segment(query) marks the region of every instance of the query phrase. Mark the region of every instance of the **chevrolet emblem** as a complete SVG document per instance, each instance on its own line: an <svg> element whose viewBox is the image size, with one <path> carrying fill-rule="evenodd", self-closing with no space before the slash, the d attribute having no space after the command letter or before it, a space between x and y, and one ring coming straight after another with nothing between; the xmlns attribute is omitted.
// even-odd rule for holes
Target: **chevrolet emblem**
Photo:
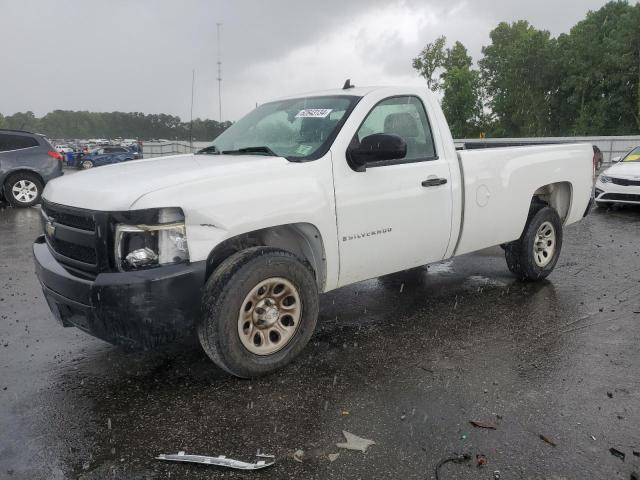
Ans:
<svg viewBox="0 0 640 480"><path fill-rule="evenodd" d="M45 230L48 237L52 238L54 237L56 228L54 223L55 219L51 218L48 218L45 226Z"/></svg>

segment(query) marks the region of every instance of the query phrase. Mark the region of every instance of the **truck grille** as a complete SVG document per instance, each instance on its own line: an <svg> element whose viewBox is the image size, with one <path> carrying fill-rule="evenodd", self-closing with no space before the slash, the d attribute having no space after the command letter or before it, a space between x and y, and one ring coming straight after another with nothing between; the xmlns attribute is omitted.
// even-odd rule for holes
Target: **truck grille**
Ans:
<svg viewBox="0 0 640 480"><path fill-rule="evenodd" d="M611 178L612 183L622 186L640 186L640 180L635 180L619 178L612 177L614 178Z"/></svg>
<svg viewBox="0 0 640 480"><path fill-rule="evenodd" d="M100 270L98 232L95 213L87 210L79 209L43 202L41 211L44 234L48 245L54 256L63 267L72 274L87 279L94 279Z"/></svg>

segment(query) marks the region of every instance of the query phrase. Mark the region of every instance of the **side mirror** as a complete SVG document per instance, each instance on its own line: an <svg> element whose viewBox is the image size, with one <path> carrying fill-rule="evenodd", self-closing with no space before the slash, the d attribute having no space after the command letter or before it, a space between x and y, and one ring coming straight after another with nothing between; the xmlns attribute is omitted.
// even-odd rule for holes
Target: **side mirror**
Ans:
<svg viewBox="0 0 640 480"><path fill-rule="evenodd" d="M379 161L391 160L405 158L407 151L407 145L403 138L394 134L372 134L362 139L359 145L351 148L347 151L349 160L352 167L357 171L364 171L368 163Z"/></svg>
<svg viewBox="0 0 640 480"><path fill-rule="evenodd" d="M621 157L619 156L615 157L614 156L611 160L612 163L617 163L621 161Z"/></svg>

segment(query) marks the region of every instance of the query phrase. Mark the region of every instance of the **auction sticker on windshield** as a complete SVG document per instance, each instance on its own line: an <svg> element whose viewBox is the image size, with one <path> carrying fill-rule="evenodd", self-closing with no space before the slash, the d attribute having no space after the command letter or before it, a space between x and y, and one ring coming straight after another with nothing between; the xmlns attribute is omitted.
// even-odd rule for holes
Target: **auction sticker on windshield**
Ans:
<svg viewBox="0 0 640 480"><path fill-rule="evenodd" d="M296 116L296 118L325 118L331 113L332 109L304 109L300 110Z"/></svg>

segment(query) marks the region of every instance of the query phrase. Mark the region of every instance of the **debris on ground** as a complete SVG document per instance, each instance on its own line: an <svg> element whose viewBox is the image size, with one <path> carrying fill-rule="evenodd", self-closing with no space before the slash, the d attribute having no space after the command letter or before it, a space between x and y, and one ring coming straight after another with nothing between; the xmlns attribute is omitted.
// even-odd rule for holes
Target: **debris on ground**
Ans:
<svg viewBox="0 0 640 480"><path fill-rule="evenodd" d="M630 480L640 480L640 478L636 472L632 472L630 475Z"/></svg>
<svg viewBox="0 0 640 480"><path fill-rule="evenodd" d="M375 444L375 442L371 440L362 438L343 430L342 432L347 442L341 443L335 443L338 448L361 451L361 452L365 453L368 447Z"/></svg>
<svg viewBox="0 0 640 480"><path fill-rule="evenodd" d="M611 447L609 450L612 455L617 457L621 459L623 461L625 461L626 454L623 452L615 448Z"/></svg>
<svg viewBox="0 0 640 480"><path fill-rule="evenodd" d="M444 464L451 463L461 464L470 460L472 455L466 454L460 455L454 454L454 456L443 459L439 461L435 468L435 479L440 480L439 471Z"/></svg>
<svg viewBox="0 0 640 480"><path fill-rule="evenodd" d="M491 422L485 422L470 420L469 423L474 427L487 429L496 430L497 428L496 424L495 424Z"/></svg>
<svg viewBox="0 0 640 480"><path fill-rule="evenodd" d="M501 471L497 470L495 472L494 470L493 477L494 475L494 480L500 480L501 476L500 472Z"/></svg>
<svg viewBox="0 0 640 480"><path fill-rule="evenodd" d="M302 463L304 458L304 451L300 449L299 449L294 452L293 457L294 460L300 463Z"/></svg>
<svg viewBox="0 0 640 480"><path fill-rule="evenodd" d="M640 457L640 451L633 451L632 454L637 457Z"/></svg>
<svg viewBox="0 0 640 480"><path fill-rule="evenodd" d="M487 465L488 461L486 455L482 454L476 454L476 463L478 467L482 467Z"/></svg>
<svg viewBox="0 0 640 480"><path fill-rule="evenodd" d="M338 458L340 454L338 453L334 453L332 454L328 454L327 456L330 462L334 462Z"/></svg>
<svg viewBox="0 0 640 480"><path fill-rule="evenodd" d="M539 438L548 444L554 447L558 446L557 445L557 443L548 437L542 434L539 434Z"/></svg>
<svg viewBox="0 0 640 480"><path fill-rule="evenodd" d="M613 396L612 392L607 392L607 396L608 398L612 398Z"/></svg>
<svg viewBox="0 0 640 480"><path fill-rule="evenodd" d="M275 464L274 456L262 454L257 455L258 458L268 458L272 461L259 460L254 463L245 462L228 458L222 455L216 457L197 455L187 455L184 451L180 451L176 454L160 454L155 458L160 460L189 463L194 463L219 466L241 470L256 470L266 468Z"/></svg>

